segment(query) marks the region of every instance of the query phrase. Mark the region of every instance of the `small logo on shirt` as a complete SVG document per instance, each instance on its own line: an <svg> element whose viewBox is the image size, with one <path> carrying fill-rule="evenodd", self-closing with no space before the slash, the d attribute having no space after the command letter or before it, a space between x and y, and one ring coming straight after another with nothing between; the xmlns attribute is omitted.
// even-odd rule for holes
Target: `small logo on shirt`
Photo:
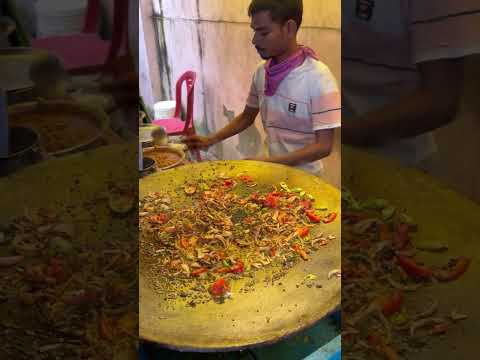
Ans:
<svg viewBox="0 0 480 360"><path fill-rule="evenodd" d="M373 0L357 0L356 7L356 16L361 19L364 20L368 21L372 18L375 5L375 1Z"/></svg>
<svg viewBox="0 0 480 360"><path fill-rule="evenodd" d="M289 107L288 108L289 112L296 113L297 105L298 104L293 103L289 103Z"/></svg>

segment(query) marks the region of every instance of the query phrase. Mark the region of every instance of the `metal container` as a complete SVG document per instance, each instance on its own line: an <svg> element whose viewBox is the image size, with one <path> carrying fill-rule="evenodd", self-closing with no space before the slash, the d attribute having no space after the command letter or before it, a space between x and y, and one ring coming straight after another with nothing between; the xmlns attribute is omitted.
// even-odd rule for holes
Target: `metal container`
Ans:
<svg viewBox="0 0 480 360"><path fill-rule="evenodd" d="M90 148L101 139L103 132L109 125L109 118L102 109L82 103L66 100L43 100L32 102L19 104L9 107L8 112L9 112L10 122L13 126L24 126L27 124L40 134L40 143L50 156L58 156L70 154ZM79 113L86 123L92 127L92 132L89 137L83 141L74 144L66 143L63 148L48 152L48 148L41 138L43 125L50 121L48 114L55 114L59 112L63 112L71 115L71 124L78 124L79 118ZM34 114L43 114L44 116L39 121L27 121ZM58 137L64 136L59 132Z"/></svg>
<svg viewBox="0 0 480 360"><path fill-rule="evenodd" d="M180 166L185 160L186 156L185 152L182 150L172 146L153 146L155 147L144 148L143 153L145 158L150 158L154 160L155 168L158 170L165 170ZM155 159L155 153L169 153L174 154L178 156L178 160L170 165L164 166L163 167L158 164Z"/></svg>
<svg viewBox="0 0 480 360"><path fill-rule="evenodd" d="M144 177L152 174L156 172L156 170L155 161L152 159L148 157L144 157L143 160L143 168L140 172L140 177Z"/></svg>
<svg viewBox="0 0 480 360"><path fill-rule="evenodd" d="M39 138L37 133L30 128L22 127L10 127L10 154L6 157L0 157L0 176L6 176L23 168L41 161L43 157L41 149L39 145Z"/></svg>

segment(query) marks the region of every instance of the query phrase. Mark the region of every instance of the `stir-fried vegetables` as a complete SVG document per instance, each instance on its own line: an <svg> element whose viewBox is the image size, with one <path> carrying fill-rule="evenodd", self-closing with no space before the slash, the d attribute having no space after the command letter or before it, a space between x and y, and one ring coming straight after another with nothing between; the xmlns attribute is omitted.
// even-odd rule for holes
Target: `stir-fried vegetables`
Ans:
<svg viewBox="0 0 480 360"><path fill-rule="evenodd" d="M433 280L452 281L461 277L467 270L470 264L470 259L463 257L451 260L446 266L438 267L427 265L421 262L416 255L419 249L415 246L414 232L418 229L410 217L383 199L370 199L363 202L356 200L348 190L344 190L342 196L344 214L342 221L342 306L344 317L343 330L344 338L343 347L346 358L383 359L409 358L408 354L412 347L417 345L416 340L419 335L432 336L446 333L453 322L467 318L453 313L449 316L434 316L438 311L438 302L434 301L419 312L415 308L414 299L409 295ZM433 248L424 244L420 247L429 250Z"/></svg>
<svg viewBox="0 0 480 360"><path fill-rule="evenodd" d="M45 359L62 358L88 358L109 359L115 357L114 352L123 347L135 350L138 305L137 300L138 285L137 258L138 245L136 241L137 223L134 217L118 217L124 211L112 206L111 197L101 194L93 202L87 201L76 206L70 206L66 209L26 209L25 214L14 219L2 228L0 250L5 257L0 258L2 277L0 281L0 309L4 315L0 330L4 335L0 358L10 359L25 358ZM124 203L135 203L135 195ZM166 220L157 215L156 221L161 222ZM104 237L99 238L100 229ZM99 218L98 213L106 214Z"/></svg>
<svg viewBox="0 0 480 360"><path fill-rule="evenodd" d="M299 260L309 261L311 254L334 238L317 232L318 224L334 222L337 214L333 213L324 216L315 213L312 209L315 199L303 190L296 192L283 182L278 186L262 186L257 184L255 179L248 175L242 174L236 177L221 176L212 181L186 185L182 187L184 194L192 201L174 206L173 201L169 194L157 193L150 193L140 201L140 210L141 249L152 261L151 265L160 277L168 279L172 285L177 281L191 284L190 288L202 293L210 293L215 298L221 298L228 291L217 291L217 281L230 281L235 278L248 276L254 271L271 265L288 266Z"/></svg>

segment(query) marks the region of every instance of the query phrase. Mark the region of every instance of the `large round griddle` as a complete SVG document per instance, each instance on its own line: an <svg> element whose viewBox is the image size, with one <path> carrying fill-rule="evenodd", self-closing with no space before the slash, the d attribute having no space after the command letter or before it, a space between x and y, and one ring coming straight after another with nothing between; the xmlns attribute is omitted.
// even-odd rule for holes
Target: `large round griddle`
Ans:
<svg viewBox="0 0 480 360"><path fill-rule="evenodd" d="M438 300L442 315L454 309L468 315L467 319L452 326L445 336L429 339L430 345L425 349L415 354L414 358L419 360L442 359L470 359L477 350L480 319L480 311L477 294L479 288L480 266L480 206L455 192L434 178L418 170L403 167L389 160L349 147L342 147L342 186L346 186L359 198L377 197L384 198L400 208L405 208L420 227L415 239L420 242L448 242L450 251L443 253L422 253L418 255L428 264L446 264L450 258L462 256L471 257L472 261L468 272L457 281L437 284L420 290L415 295L419 303L427 306L432 298Z"/></svg>
<svg viewBox="0 0 480 360"><path fill-rule="evenodd" d="M337 239L332 241L329 245L312 254L312 259L307 262L301 262L289 270L283 278L266 287L262 281L257 281L254 292L240 293L236 292L242 284L241 280L232 284L233 298L222 304L211 302L193 307L188 307L182 302L172 304L153 284L152 278L156 275L151 272L145 259L140 254L140 320L139 329L141 338L173 349L195 351L221 351L236 350L275 342L313 325L340 305L340 278L327 279L328 272L341 267L340 240L340 220L327 225L320 225L322 232L335 235ZM340 212L340 191L316 177L294 168L270 163L251 161L224 161L192 164L158 173L140 180L140 198L152 191L168 191L178 206L187 200L184 193L175 191L187 181L216 178L222 173L228 176L235 176L241 173L246 173L254 177L259 184L277 184L283 180L292 187L300 187L310 193L332 211ZM317 283L323 287L300 285L308 274L317 275ZM257 274L259 280L263 275ZM264 273L268 277L268 269Z"/></svg>

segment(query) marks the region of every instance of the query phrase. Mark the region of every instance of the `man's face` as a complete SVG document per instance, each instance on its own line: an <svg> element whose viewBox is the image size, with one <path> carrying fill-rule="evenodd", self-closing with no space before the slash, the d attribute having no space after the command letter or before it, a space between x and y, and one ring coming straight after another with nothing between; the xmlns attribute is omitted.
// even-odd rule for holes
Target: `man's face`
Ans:
<svg viewBox="0 0 480 360"><path fill-rule="evenodd" d="M287 29L287 25L283 25L273 22L269 11L261 11L252 16L251 23L251 27L254 31L254 35L252 42L262 59L269 59L281 55L287 51L289 43L289 38Z"/></svg>

